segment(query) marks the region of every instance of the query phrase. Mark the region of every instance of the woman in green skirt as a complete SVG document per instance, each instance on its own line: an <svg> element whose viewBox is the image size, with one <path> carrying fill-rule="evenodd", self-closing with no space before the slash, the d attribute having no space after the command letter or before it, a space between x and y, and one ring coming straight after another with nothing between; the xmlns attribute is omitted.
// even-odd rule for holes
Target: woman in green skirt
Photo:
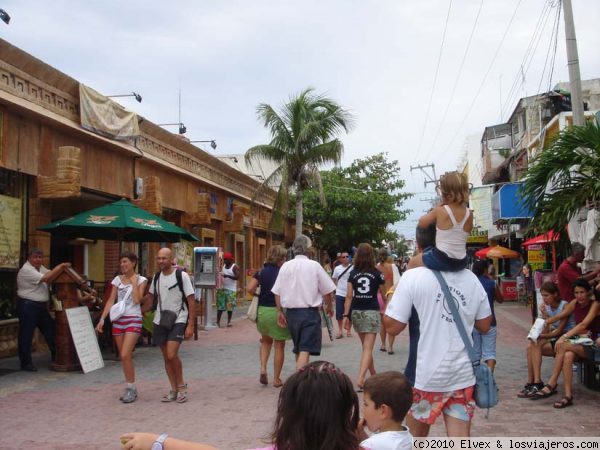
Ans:
<svg viewBox="0 0 600 450"><path fill-rule="evenodd" d="M279 273L279 269L284 262L287 252L281 245L274 245L269 250L265 264L260 272L256 272L246 288L249 294L254 295L260 286L260 292L258 296L258 312L256 320L256 328L261 335L260 343L260 376L259 380L261 384L270 384L267 375L267 363L274 342L275 345L275 356L273 360L273 387L282 387L281 374L285 349L285 341L292 338L287 328L283 328L277 325L277 309L275 305L275 297L271 291Z"/></svg>
<svg viewBox="0 0 600 450"><path fill-rule="evenodd" d="M284 361L285 341L291 338L288 329L280 327L277 323L278 315L274 295L271 291L281 266L285 261L287 252L283 246L275 245L270 248L263 268L253 276L247 287L247 292L253 296L260 286L257 320L257 329L261 336L260 359L260 384L268 385L267 364L272 346L275 345L274 360L274 372L273 387L282 387L281 374Z"/></svg>

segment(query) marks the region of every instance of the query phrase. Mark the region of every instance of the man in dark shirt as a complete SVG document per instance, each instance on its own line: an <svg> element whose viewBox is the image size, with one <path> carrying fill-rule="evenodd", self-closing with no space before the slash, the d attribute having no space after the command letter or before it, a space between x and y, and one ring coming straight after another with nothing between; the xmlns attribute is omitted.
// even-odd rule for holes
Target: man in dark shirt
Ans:
<svg viewBox="0 0 600 450"><path fill-rule="evenodd" d="M588 273L582 276L579 268L577 264L583 261L585 253L585 247L581 244L576 242L572 244L572 254L564 260L560 265L557 272L557 282L561 298L561 299L569 302L574 299L573 288L573 284L579 277L583 278L588 282L600 274L600 269Z"/></svg>

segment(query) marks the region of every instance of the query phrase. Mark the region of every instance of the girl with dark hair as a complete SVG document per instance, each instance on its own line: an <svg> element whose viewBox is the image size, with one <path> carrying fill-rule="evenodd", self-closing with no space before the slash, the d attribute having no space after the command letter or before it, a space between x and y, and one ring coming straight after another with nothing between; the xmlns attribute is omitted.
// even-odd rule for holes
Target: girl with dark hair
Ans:
<svg viewBox="0 0 600 450"><path fill-rule="evenodd" d="M372 353L376 338L381 328L381 320L380 307L378 301L378 292L385 298L385 277L375 266L373 247L366 243L361 243L358 247L354 261L354 268L349 275L348 286L344 308L344 327L348 332L352 324L360 337L362 349L359 372L356 385L360 391L363 387L367 371L375 375L375 370Z"/></svg>
<svg viewBox="0 0 600 450"><path fill-rule="evenodd" d="M133 351L141 333L142 327L142 316L140 304L143 298L147 279L135 272L137 264L137 255L131 252L123 252L120 256L120 275L115 276L111 283L113 288L105 305L95 331L101 334L103 332L104 322L115 302L125 302L125 310L122 316L112 322L112 333L119 352L126 383L125 393L119 399L124 403L131 403L137 399L137 390L135 386L135 371L132 358Z"/></svg>
<svg viewBox="0 0 600 450"><path fill-rule="evenodd" d="M573 374L572 367L574 362L587 357L586 347L590 347L595 342L600 343L600 302L594 298L593 292L588 282L584 279L580 278L573 283L573 287L575 299L569 302L561 313L547 319L545 323L550 324L569 316L572 314L576 324L572 329L565 333L556 341L555 348L556 355L553 372L547 384L531 399L544 398L552 395L557 392L558 379L562 371L564 382L564 397L552 406L561 409L573 405L572 382ZM587 338L590 345L583 345Z"/></svg>
<svg viewBox="0 0 600 450"><path fill-rule="evenodd" d="M359 422L359 402L351 381L341 370L331 363L323 361L315 361L301 368L286 380L280 392L274 428L270 439L272 444L259 450L359 450L358 426ZM150 450L153 442L160 437L154 434L142 433L128 433L121 436L123 448L129 450ZM214 448L203 444L182 441L162 435L162 440L167 450L214 450Z"/></svg>

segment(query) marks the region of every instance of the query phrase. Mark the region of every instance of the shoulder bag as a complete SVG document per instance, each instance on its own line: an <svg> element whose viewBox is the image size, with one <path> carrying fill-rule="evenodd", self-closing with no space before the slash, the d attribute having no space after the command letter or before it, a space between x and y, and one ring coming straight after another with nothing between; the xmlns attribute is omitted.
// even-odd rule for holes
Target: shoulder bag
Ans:
<svg viewBox="0 0 600 450"><path fill-rule="evenodd" d="M247 318L251 321L255 323L257 322L258 305L259 301L260 290L260 286L258 286L254 294L250 305L247 312Z"/></svg>
<svg viewBox="0 0 600 450"><path fill-rule="evenodd" d="M438 281L446 298L447 303L452 315L457 328L469 355L472 365L476 381L474 392L474 399L477 407L490 409L498 403L498 389L492 372L486 364L482 364L476 355L472 344L465 329L457 309L456 305L447 285L442 275L439 271L432 270Z"/></svg>
<svg viewBox="0 0 600 450"><path fill-rule="evenodd" d="M173 328L177 320L178 314L173 311L165 309L162 309L160 290L160 285L159 287L160 280L157 280L156 286L157 290L158 304L158 308L160 312L159 325L160 326L169 330Z"/></svg>
<svg viewBox="0 0 600 450"><path fill-rule="evenodd" d="M131 288L122 300L111 306L109 313L110 318L111 322L114 322L124 315L125 311L126 311L127 303L130 297L132 292L133 286Z"/></svg>

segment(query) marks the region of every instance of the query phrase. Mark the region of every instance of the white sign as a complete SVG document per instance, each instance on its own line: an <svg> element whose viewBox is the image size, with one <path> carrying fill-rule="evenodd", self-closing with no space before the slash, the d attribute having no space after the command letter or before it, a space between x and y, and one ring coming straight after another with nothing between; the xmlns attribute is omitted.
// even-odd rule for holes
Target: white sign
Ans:
<svg viewBox="0 0 600 450"><path fill-rule="evenodd" d="M88 308L84 306L80 307L65 309L67 316L68 322L77 353L83 372L86 373L104 367L104 363L97 339L91 320Z"/></svg>

